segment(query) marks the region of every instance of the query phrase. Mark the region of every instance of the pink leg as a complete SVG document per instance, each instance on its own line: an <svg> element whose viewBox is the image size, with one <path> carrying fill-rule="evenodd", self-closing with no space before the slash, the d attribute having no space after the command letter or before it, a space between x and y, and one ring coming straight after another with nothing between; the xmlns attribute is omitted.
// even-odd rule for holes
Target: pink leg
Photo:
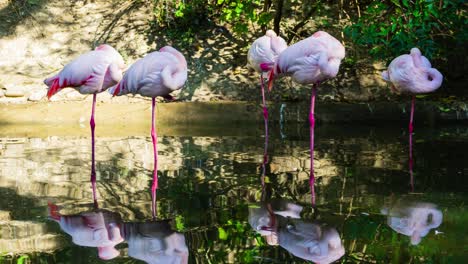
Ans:
<svg viewBox="0 0 468 264"><path fill-rule="evenodd" d="M96 94L93 94L93 99L92 112L90 122L91 131L92 139L92 158L91 179L93 195L93 199L96 206L97 205L96 186L96 180L95 159L95 122L94 118L96 101Z"/></svg>
<svg viewBox="0 0 468 264"><path fill-rule="evenodd" d="M158 187L158 177L157 172L158 168L157 163L158 159L157 146L157 134L155 128L155 112L156 100L153 96L152 101L152 122L151 135L153 144L154 158L153 182L152 185L152 210L153 218L157 217L156 216L156 191Z"/></svg>
<svg viewBox="0 0 468 264"><path fill-rule="evenodd" d="M414 129L413 122L414 113L415 103L415 97L413 94L411 104L411 111L409 125L409 164L410 180L411 192L414 192L414 188L413 169L413 162L414 164L413 157L413 143L412 138Z"/></svg>
<svg viewBox="0 0 468 264"><path fill-rule="evenodd" d="M316 88L318 87L319 83L315 83L312 88L311 103L309 116L310 134L310 180L309 182L311 190L311 200L313 207L315 204L315 186L314 162L314 133L315 123L314 110L315 106Z"/></svg>
<svg viewBox="0 0 468 264"><path fill-rule="evenodd" d="M262 95L263 107L263 112L265 123L265 125L268 119L268 110L266 106L265 95L264 88L263 77L261 73L260 75L260 79ZM266 124L265 126L267 126Z"/></svg>
<svg viewBox="0 0 468 264"><path fill-rule="evenodd" d="M261 86L262 90L263 108L264 119L265 131L265 135L264 152L262 166L262 175L261 179L262 185L262 189L265 188L265 181L266 165L268 162L268 142L269 138L268 121L268 112L265 101L264 87L263 82L263 78L261 74L260 76Z"/></svg>

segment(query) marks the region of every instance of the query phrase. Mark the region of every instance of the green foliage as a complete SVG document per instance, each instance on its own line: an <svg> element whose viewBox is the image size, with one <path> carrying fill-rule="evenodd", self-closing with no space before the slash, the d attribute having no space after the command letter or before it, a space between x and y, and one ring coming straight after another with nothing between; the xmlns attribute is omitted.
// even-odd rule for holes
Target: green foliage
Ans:
<svg viewBox="0 0 468 264"><path fill-rule="evenodd" d="M30 258L26 255L24 255L20 256L17 260L17 264L24 264L26 260L26 259Z"/></svg>
<svg viewBox="0 0 468 264"><path fill-rule="evenodd" d="M219 239L223 240L227 240L229 235L228 234L222 227L218 227L218 232L219 236L218 234Z"/></svg>
<svg viewBox="0 0 468 264"><path fill-rule="evenodd" d="M261 1L257 0L218 0L217 2L218 8L221 8L222 15L220 19L221 21L229 23L233 25L234 32L240 34L248 32L248 22L255 22L259 21L259 10ZM263 23L267 23L271 20L272 16L267 16L263 15L261 22Z"/></svg>
<svg viewBox="0 0 468 264"><path fill-rule="evenodd" d="M175 221L176 229L178 232L181 232L185 230L184 219L184 217L180 215L178 215L175 217Z"/></svg>
<svg viewBox="0 0 468 264"><path fill-rule="evenodd" d="M41 0L27 0L27 3L30 5L38 5L40 1Z"/></svg>
<svg viewBox="0 0 468 264"><path fill-rule="evenodd" d="M170 37L179 39L186 43L193 43L194 32L200 32L201 28L214 24L218 25L225 24L233 33L241 35L248 32L251 24L256 23L260 25L268 24L274 16L268 12L261 12L262 4L260 0L219 0L215 1L197 0L192 1L177 1L172 2L166 1L154 1L154 9L155 21L154 26L168 31Z"/></svg>
<svg viewBox="0 0 468 264"><path fill-rule="evenodd" d="M383 59L389 59L394 57L403 53L408 53L412 47L419 47L428 58L447 55L447 45L459 45L466 42L467 38L466 26L467 22L466 17L466 12L463 1L459 0L443 0L439 1L427 0L392 0L388 1L372 1L360 8L364 11L361 17L357 18L352 25L348 26L344 29L345 34L349 37L359 46L370 48L370 53L374 58Z"/></svg>

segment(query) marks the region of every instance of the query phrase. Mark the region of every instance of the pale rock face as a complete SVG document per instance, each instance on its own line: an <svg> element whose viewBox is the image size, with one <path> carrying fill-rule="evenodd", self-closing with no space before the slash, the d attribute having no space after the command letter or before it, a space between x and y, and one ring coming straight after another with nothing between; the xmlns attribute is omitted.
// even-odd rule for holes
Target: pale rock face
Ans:
<svg viewBox="0 0 468 264"><path fill-rule="evenodd" d="M8 28L9 32L0 32L0 56L7 59L0 60L0 78L5 85L23 87L26 91L21 95L16 95L22 97L33 95L30 101L38 101L40 90L45 89L42 80L61 69L64 65L83 53L88 51L103 43L101 34L106 34L106 27L115 17L115 8L112 2L99 0L92 3L83 4L67 1L47 1L39 5L34 11L34 17L25 16L16 22L13 16L11 23L14 27ZM126 54L126 58L132 60L143 55L150 49L145 38L145 34L141 34L147 25L133 19L136 17L146 17L151 12L150 8L138 8L122 17L112 30L112 34L108 38L111 43L115 44L118 51L124 47ZM0 7L9 9L9 1L0 1ZM67 100L67 98L58 98L55 100ZM1 102L12 102L12 100L2 100ZM127 34L125 38L121 36Z"/></svg>
<svg viewBox="0 0 468 264"><path fill-rule="evenodd" d="M31 94L28 99L30 101L37 102L35 101L40 101L46 97L47 91L45 89L41 89L31 93Z"/></svg>

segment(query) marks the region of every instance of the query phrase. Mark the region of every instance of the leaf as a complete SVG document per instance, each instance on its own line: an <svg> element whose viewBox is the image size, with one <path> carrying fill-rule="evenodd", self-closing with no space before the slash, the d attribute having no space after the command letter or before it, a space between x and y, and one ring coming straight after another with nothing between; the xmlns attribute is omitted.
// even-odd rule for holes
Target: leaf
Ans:
<svg viewBox="0 0 468 264"><path fill-rule="evenodd" d="M183 223L184 219L183 216L179 215L177 216L176 216L175 220L176 224L176 228L179 232L184 230L185 229L184 222Z"/></svg>
<svg viewBox="0 0 468 264"><path fill-rule="evenodd" d="M261 13L258 18L258 23L261 25L266 25L273 19L273 15L269 13Z"/></svg>
<svg viewBox="0 0 468 264"><path fill-rule="evenodd" d="M218 233L219 233L218 235L219 239L223 240L227 240L228 238L228 234L222 227L218 227Z"/></svg>
<svg viewBox="0 0 468 264"><path fill-rule="evenodd" d="M401 7L401 6L399 2L399 0L391 0L392 3L399 7Z"/></svg>
<svg viewBox="0 0 468 264"><path fill-rule="evenodd" d="M175 16L178 17L183 17L184 15L184 14L181 10L177 10L175 13Z"/></svg>
<svg viewBox="0 0 468 264"><path fill-rule="evenodd" d="M40 0L28 0L27 3L31 5L38 5Z"/></svg>
<svg viewBox="0 0 468 264"><path fill-rule="evenodd" d="M24 264L26 259L30 258L26 255L24 255L20 257L17 259L17 264Z"/></svg>

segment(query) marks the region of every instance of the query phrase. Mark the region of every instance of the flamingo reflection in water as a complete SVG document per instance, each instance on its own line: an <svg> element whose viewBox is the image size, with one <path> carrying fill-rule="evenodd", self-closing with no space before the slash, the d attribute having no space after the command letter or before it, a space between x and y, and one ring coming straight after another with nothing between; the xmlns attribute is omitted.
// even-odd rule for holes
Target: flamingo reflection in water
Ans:
<svg viewBox="0 0 468 264"><path fill-rule="evenodd" d="M338 233L335 228L323 224L306 222L300 219L300 214L303 208L301 206L285 200L272 200L271 202L252 205L249 208L248 222L255 231L265 237L269 245L278 245L285 249L293 255L306 260L312 261L316 263L330 263L339 259L344 255L345 251Z"/></svg>
<svg viewBox="0 0 468 264"><path fill-rule="evenodd" d="M58 223L63 231L70 235L74 244L87 247L97 247L99 258L106 260L112 259L120 255L121 253L114 247L125 240L122 236L120 228L122 222L119 214L105 210L99 209L84 212L74 215L63 215L59 213L59 208L57 205L49 203L49 217Z"/></svg>
<svg viewBox="0 0 468 264"><path fill-rule="evenodd" d="M399 233L410 237L411 243L413 245L418 245L425 236L429 233L431 229L435 229L441 225L443 218L443 214L434 204L418 202L406 203L400 202L391 207L386 206L381 209L381 213L387 216L387 224L395 231Z"/></svg>
<svg viewBox="0 0 468 264"><path fill-rule="evenodd" d="M98 250L98 257L104 260L109 260L117 257L121 254L114 246L126 241L128 245L128 255L133 258L141 260L151 264L166 263L183 264L188 263L188 249L186 245L184 235L173 230L168 220L141 222L123 222L119 214L111 211L100 209L96 209L71 215L63 215L59 213L59 206L49 203L49 217L58 223L63 231L70 235L74 244L87 247L96 247Z"/></svg>

